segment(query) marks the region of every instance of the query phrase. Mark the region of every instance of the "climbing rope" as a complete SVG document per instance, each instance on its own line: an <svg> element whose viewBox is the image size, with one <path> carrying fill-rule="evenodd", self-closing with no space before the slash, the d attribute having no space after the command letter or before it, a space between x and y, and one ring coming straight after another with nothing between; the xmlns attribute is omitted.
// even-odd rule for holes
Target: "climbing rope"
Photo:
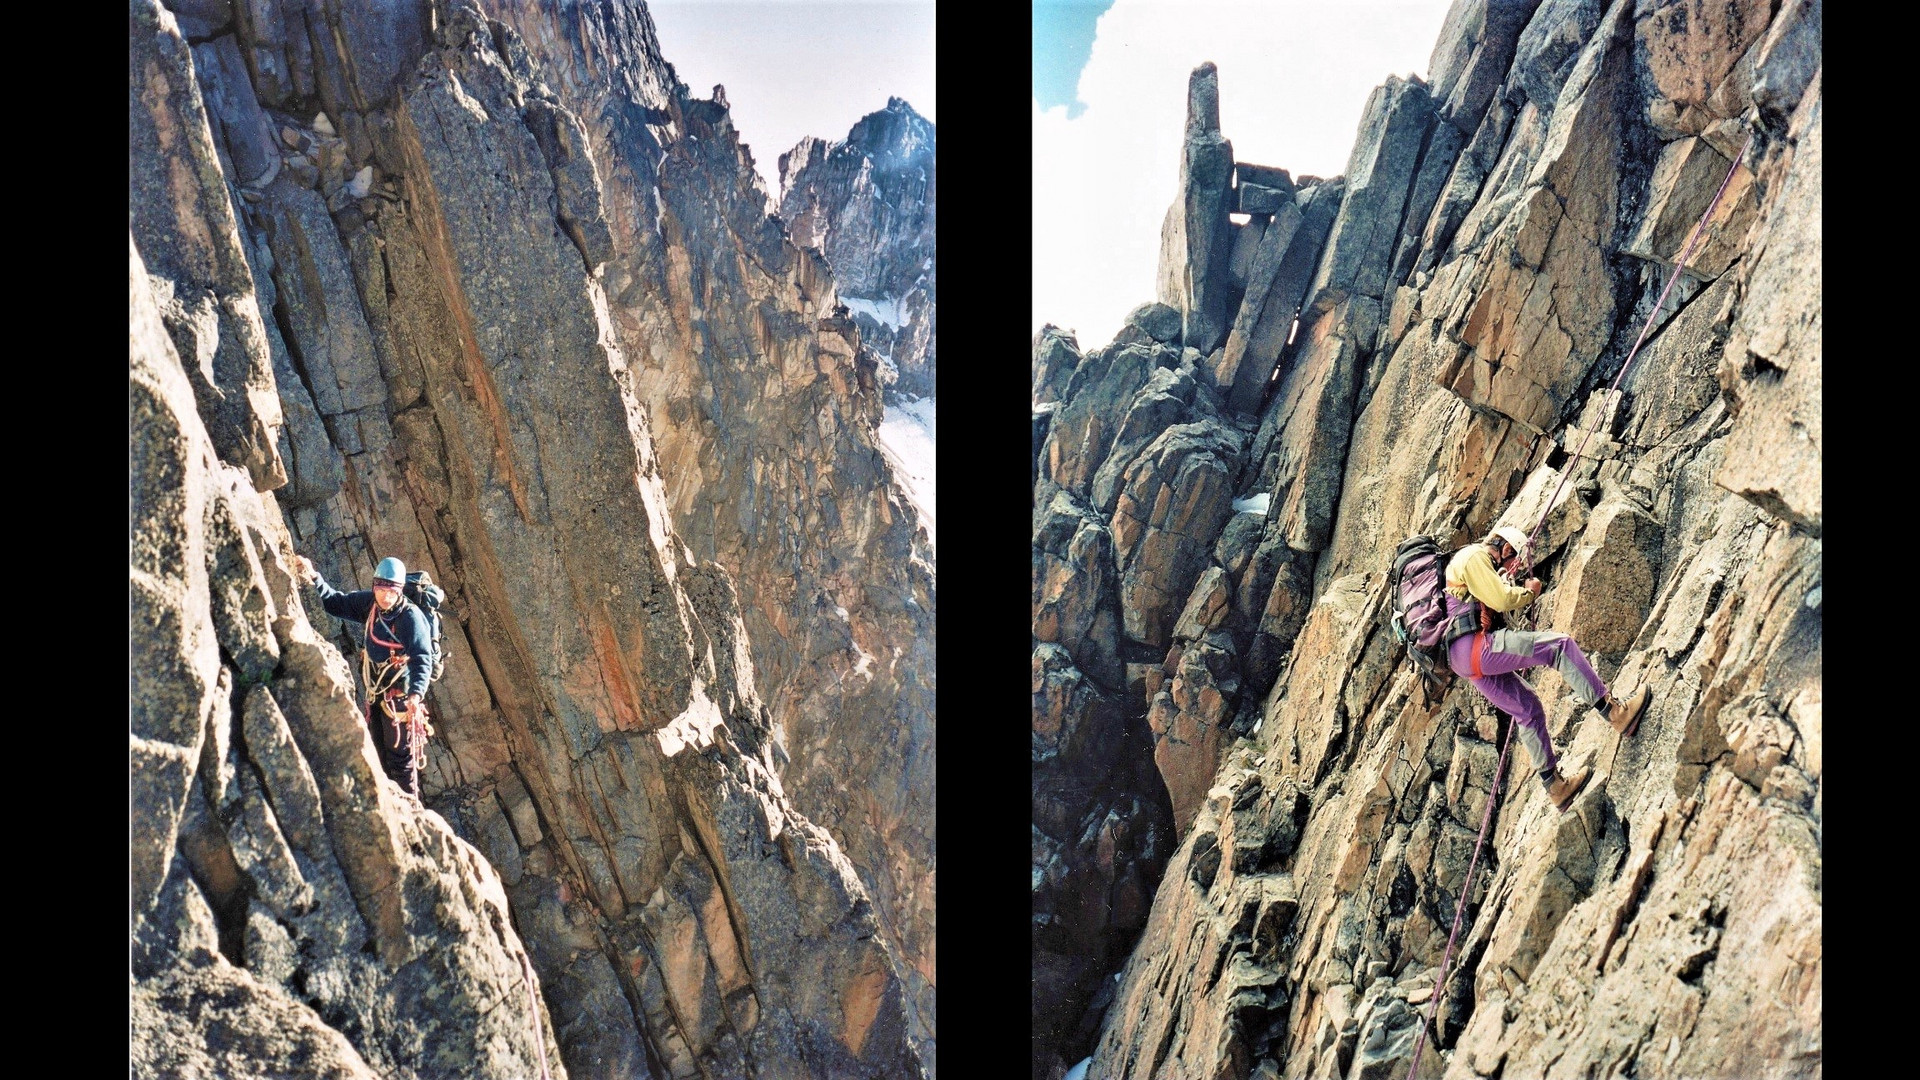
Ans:
<svg viewBox="0 0 1920 1080"><path fill-rule="evenodd" d="M370 699L376 698L399 683L400 678L406 674L406 659L404 655L392 657L376 665L364 648L361 653L363 681Z"/></svg>
<svg viewBox="0 0 1920 1080"><path fill-rule="evenodd" d="M403 732L411 736L409 751L412 768L417 770L424 769L426 741L435 733L427 718L428 711L424 701L417 703L411 711L394 709L391 696L378 699L381 708L390 719L394 734L392 748L400 749L403 739Z"/></svg>
<svg viewBox="0 0 1920 1080"><path fill-rule="evenodd" d="M392 652L387 659L377 664L371 659L370 650L375 644L394 650L402 649L401 643L375 636L376 619L380 609L370 606L365 627L365 644L361 651L362 674L369 698L369 720L373 703L377 702L390 721L393 732L392 749L401 748L404 734L411 736L409 751L412 768L417 771L425 767L425 743L434 734L423 700L411 712L392 708L391 699L399 693L397 688L408 671L408 657L402 652Z"/></svg>
<svg viewBox="0 0 1920 1080"><path fill-rule="evenodd" d="M1697 242L1753 142L1754 136L1750 134L1735 158L1720 186L1695 226L1658 299L1649 314L1623 365L1607 388L1609 396L1615 392L1653 329L1654 322L1665 305L1668 296L1691 257ZM1584 427L1582 439L1563 471L1561 478L1528 539L1527 549L1522 555L1527 559L1529 573L1533 567L1531 556L1533 545L1553 506L1574 470L1574 464L1579 458L1595 429Z"/></svg>
<svg viewBox="0 0 1920 1080"><path fill-rule="evenodd" d="M519 958L523 972L524 981L528 994L535 1045L540 1064L541 1080L552 1080L547 1061L537 996L534 987L534 981L527 955L523 951Z"/></svg>
<svg viewBox="0 0 1920 1080"><path fill-rule="evenodd" d="M1422 1021L1407 1078L1416 1080L1429 1026L1437 1021L1445 997L1447 969L1455 946L1480 856L1497 803L1501 779L1504 773L1515 724L1510 716L1483 819L1460 895L1456 902L1452 927L1436 977L1430 1014ZM1724 179L1695 226L1661 293L1621 368L1607 388L1608 395L1616 391L1646 340L1674 285L1693 254L1695 246L1741 163L1752 146L1754 137L1751 133L1730 166ZM1527 561L1528 577L1533 567L1531 556L1534 542L1572 473L1594 429L1588 428L1564 469L1559 483L1543 508L1539 519L1529 536L1523 556Z"/></svg>

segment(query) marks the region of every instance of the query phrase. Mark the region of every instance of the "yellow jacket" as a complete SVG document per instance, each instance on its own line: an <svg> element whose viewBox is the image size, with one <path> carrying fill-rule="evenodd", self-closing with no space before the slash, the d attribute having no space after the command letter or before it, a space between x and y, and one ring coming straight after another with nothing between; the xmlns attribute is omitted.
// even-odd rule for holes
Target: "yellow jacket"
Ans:
<svg viewBox="0 0 1920 1080"><path fill-rule="evenodd" d="M1467 600L1469 594L1492 610L1504 613L1518 609L1533 601L1535 595L1528 588L1507 583L1494 566L1489 547L1484 543L1474 543L1463 548L1449 561L1444 574L1446 591L1456 599Z"/></svg>

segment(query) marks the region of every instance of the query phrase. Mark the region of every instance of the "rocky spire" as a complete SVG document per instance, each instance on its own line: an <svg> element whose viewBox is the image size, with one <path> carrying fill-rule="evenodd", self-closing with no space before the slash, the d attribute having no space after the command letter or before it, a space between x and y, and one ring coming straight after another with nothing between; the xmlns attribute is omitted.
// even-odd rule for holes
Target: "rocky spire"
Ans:
<svg viewBox="0 0 1920 1080"><path fill-rule="evenodd" d="M1190 75L1178 190L1162 230L1158 277L1160 301L1182 312L1184 345L1210 354L1225 336L1228 323L1226 275L1228 231L1233 164L1231 144L1220 134L1217 68L1210 62L1198 66Z"/></svg>

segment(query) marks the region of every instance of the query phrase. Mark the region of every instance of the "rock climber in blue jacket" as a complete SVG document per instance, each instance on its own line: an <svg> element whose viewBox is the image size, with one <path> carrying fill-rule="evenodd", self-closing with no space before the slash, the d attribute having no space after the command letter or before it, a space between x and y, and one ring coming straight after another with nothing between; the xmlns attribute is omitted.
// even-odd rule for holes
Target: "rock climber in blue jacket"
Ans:
<svg viewBox="0 0 1920 1080"><path fill-rule="evenodd" d="M298 557L300 570L316 591L326 612L338 618L359 623L363 629L362 674L368 697L365 716L387 776L413 796L419 797L418 776L428 729L422 700L431 679L433 648L430 626L426 615L403 595L407 569L401 560L388 556L377 565L372 589L349 592L332 589L306 557Z"/></svg>

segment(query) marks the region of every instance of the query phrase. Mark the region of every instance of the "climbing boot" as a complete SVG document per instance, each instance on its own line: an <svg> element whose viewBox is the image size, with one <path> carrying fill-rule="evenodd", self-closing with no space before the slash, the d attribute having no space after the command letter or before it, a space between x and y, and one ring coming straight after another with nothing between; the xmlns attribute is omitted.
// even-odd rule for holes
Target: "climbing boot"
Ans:
<svg viewBox="0 0 1920 1080"><path fill-rule="evenodd" d="M1609 696L1604 703L1604 710L1610 724L1623 738L1632 736L1636 731L1642 714L1650 696L1650 690L1643 685L1635 694L1623 701Z"/></svg>
<svg viewBox="0 0 1920 1080"><path fill-rule="evenodd" d="M1550 800L1560 812L1565 813L1574 799L1588 782L1592 771L1590 767L1583 766L1570 774L1562 773L1556 764L1555 770L1551 777L1542 778Z"/></svg>

